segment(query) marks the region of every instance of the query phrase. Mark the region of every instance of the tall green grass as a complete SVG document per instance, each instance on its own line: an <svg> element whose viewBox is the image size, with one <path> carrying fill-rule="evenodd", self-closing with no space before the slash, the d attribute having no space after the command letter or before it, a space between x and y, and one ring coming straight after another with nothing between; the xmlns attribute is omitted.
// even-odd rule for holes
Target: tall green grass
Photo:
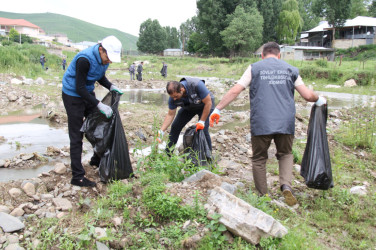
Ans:
<svg viewBox="0 0 376 250"><path fill-rule="evenodd" d="M359 107L352 110L351 118L342 125L339 133L336 134L336 138L343 143L348 146L355 148L362 149L366 149L376 153L376 117L375 115L376 109L371 107Z"/></svg>
<svg viewBox="0 0 376 250"><path fill-rule="evenodd" d="M57 71L61 69L61 58L56 55L50 54L47 52L47 48L39 45L24 44L20 45L15 43L8 46L0 46L0 72L5 73L14 73L17 75L23 75L27 77L32 77L34 78L46 74L46 71L42 69L41 65L39 61L41 54L45 54L47 61L44 66L47 67L51 70Z"/></svg>

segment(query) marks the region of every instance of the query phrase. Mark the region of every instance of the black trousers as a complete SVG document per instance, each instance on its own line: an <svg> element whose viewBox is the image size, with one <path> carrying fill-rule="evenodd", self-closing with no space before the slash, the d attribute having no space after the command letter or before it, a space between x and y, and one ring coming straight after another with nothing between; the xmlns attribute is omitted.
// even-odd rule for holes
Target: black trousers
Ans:
<svg viewBox="0 0 376 250"><path fill-rule="evenodd" d="M85 174L85 171L82 165L81 160L83 140L83 134L80 130L83 124L84 118L93 111L97 107L80 97L70 96L62 92L62 97L63 101L66 111L68 119L68 128L70 143L70 151L72 174L72 179L76 179L78 180L82 179ZM94 92L90 93L95 96Z"/></svg>
<svg viewBox="0 0 376 250"><path fill-rule="evenodd" d="M198 115L200 120L202 115L203 109L195 110L188 110L181 108L180 109L171 126L171 130L169 134L169 142L167 146L166 151L170 155L173 150L173 146L177 143L180 133L186 124L196 115ZM210 150L212 150L212 146L211 139L209 132L209 118L211 113L213 112L214 108L211 108L210 112L205 122L204 133Z"/></svg>

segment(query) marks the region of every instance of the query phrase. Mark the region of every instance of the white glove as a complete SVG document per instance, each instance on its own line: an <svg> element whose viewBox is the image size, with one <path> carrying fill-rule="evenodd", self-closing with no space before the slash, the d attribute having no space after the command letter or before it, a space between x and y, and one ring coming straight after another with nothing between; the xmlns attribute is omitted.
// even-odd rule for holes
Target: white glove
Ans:
<svg viewBox="0 0 376 250"><path fill-rule="evenodd" d="M110 118L112 116L113 112L112 108L110 106L106 105L101 102L99 102L97 106L101 113L102 113L108 118Z"/></svg>
<svg viewBox="0 0 376 250"><path fill-rule="evenodd" d="M110 91L115 91L119 93L120 95L124 93L116 86L112 84L110 88Z"/></svg>
<svg viewBox="0 0 376 250"><path fill-rule="evenodd" d="M316 106L320 106L328 104L327 103L326 99L322 96L319 96L318 100L315 102Z"/></svg>

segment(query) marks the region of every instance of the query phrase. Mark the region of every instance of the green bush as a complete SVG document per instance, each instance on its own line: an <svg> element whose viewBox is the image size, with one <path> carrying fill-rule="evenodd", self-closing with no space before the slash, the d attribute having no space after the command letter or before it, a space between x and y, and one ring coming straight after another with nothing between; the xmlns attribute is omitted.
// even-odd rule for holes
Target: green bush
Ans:
<svg viewBox="0 0 376 250"><path fill-rule="evenodd" d="M324 59L320 60L316 60L315 63L316 65L323 68L327 68L328 66L328 61Z"/></svg>

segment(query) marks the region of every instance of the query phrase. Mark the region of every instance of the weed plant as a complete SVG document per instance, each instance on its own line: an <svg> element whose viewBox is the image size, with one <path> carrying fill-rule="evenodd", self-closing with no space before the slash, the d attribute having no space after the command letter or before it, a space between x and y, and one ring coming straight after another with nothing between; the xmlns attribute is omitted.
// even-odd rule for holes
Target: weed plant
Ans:
<svg viewBox="0 0 376 250"><path fill-rule="evenodd" d="M351 118L342 125L339 133L336 134L336 138L340 141L346 145L351 147L355 149L364 149L369 150L375 154L376 152L376 126L375 115L376 109L369 107L356 107L352 112Z"/></svg>

